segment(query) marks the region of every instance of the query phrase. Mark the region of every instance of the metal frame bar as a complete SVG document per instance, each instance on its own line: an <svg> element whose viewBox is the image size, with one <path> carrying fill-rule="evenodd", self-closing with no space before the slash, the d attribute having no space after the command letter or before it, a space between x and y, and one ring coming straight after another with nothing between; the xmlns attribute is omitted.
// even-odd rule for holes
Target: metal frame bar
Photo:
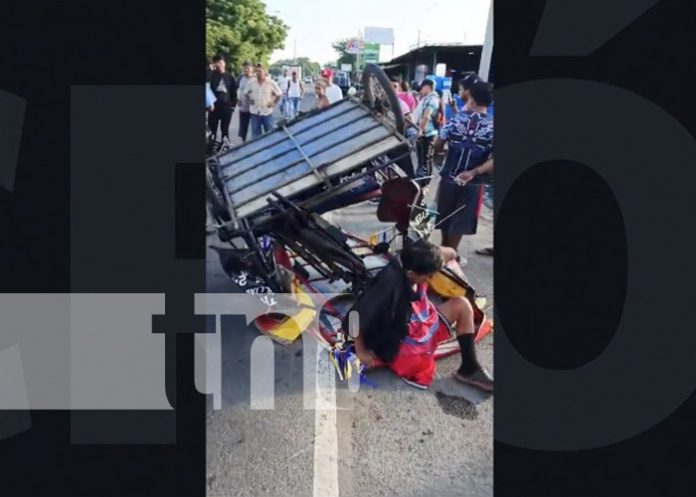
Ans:
<svg viewBox="0 0 696 497"><path fill-rule="evenodd" d="M352 184L366 176L382 170L394 164L399 160L405 157L410 156L411 152L409 148L409 151L385 163L368 170L355 176L351 177L350 181L337 185L335 189L326 191L319 194L314 197L299 204L303 208L309 209L322 201L331 194L335 194L340 189L348 186ZM362 163L367 163L384 154L380 154Z"/></svg>
<svg viewBox="0 0 696 497"><path fill-rule="evenodd" d="M350 181L337 185L333 189L325 191L311 198L300 203L294 204L302 208L310 210L315 205L326 199L325 197L335 194L346 193L338 190L343 189L349 190L347 187L366 176L377 171L393 165L399 160L410 155L410 150L393 159L367 171L350 178ZM266 225L275 221L283 212L282 211L275 213L261 212L256 220L257 224L251 229L254 231L262 231ZM241 232L239 226L235 226L230 233L231 236L244 236L246 232L243 228ZM248 216L240 219L250 222L254 220L254 216ZM378 157L383 154L379 154L362 163L365 164ZM266 200L273 206L277 206L277 201L275 204L271 202L271 198L267 196ZM275 194L274 190L271 194Z"/></svg>
<svg viewBox="0 0 696 497"><path fill-rule="evenodd" d="M288 246L315 269L321 274L330 279L340 279L353 282L361 279L362 275L357 273L353 275L349 268L345 268L341 263L333 260L325 260L315 254L299 240L290 240L281 233L273 233L283 244ZM276 205L280 203L297 212L302 215L307 224L308 228L316 232L324 234L325 230L321 225L316 222L309 216L304 217L305 214L300 207L276 193L277 202L269 199L269 203ZM336 248L341 249L348 248L346 255L349 258L354 256L356 264L359 260L367 272L361 257L354 253L350 246L342 247L343 244L326 232L328 239L332 241ZM331 274L326 274L327 267ZM313 264L312 260L317 261Z"/></svg>
<svg viewBox="0 0 696 497"><path fill-rule="evenodd" d="M321 174L317 168L311 160L307 155L302 147L297 141L295 137L286 126L282 126L282 128L291 140L295 146L302 156L304 160L310 167L315 176L318 180L324 182L330 189L331 184L328 178L325 174Z"/></svg>
<svg viewBox="0 0 696 497"><path fill-rule="evenodd" d="M265 163L270 162L287 153L287 151L284 151L270 157L262 163L251 165L240 171L234 171L234 174L225 175L223 180L226 181L242 175ZM320 121L310 126L299 131L296 135L300 135L317 127L356 110L360 110L364 111L366 110L356 106L340 113L325 121ZM262 152L267 151L268 147L281 144L286 140L282 139L268 144L267 146L235 160L235 161L223 167L225 168L235 163L240 162ZM304 144L307 145L316 141L334 132L336 129L330 129L314 137ZM352 120L348 121L348 124L354 124L370 114L368 110L366 114L359 116ZM264 135L267 137L270 135Z"/></svg>
<svg viewBox="0 0 696 497"><path fill-rule="evenodd" d="M324 109L318 109L314 112L307 113L291 122L294 124L304 121L309 118L313 117L323 112L325 112L329 109L338 107L346 101L341 100ZM273 134L265 134L238 145L219 156L222 157L240 149L240 148L250 144L258 142L264 139L268 139ZM240 157L239 160L250 157L268 147L264 147L260 149L247 154ZM333 117L337 117L348 111L342 111ZM361 106L366 109L369 111L369 107ZM306 129L310 129L315 126L311 126ZM351 102L360 104L351 100ZM281 142L273 142L273 144Z"/></svg>
<svg viewBox="0 0 696 497"><path fill-rule="evenodd" d="M226 202L227 209L231 219L231 224L234 230L238 230L240 227L240 220L236 213L235 205L231 197L228 193L226 188L220 177L220 166L219 161L217 156L210 158L206 161L206 167L208 167L207 162L212 161L215 166L213 173L216 177L222 184L221 190Z"/></svg>
<svg viewBox="0 0 696 497"><path fill-rule="evenodd" d="M292 121L291 126L326 111L332 107L336 108L347 102L355 104L355 107L349 107L329 119L325 121L319 121L301 130L298 135L346 114L357 109L361 109L374 118L377 122L385 127L394 135L407 142L407 138L392 126L390 122L377 112L363 103L361 99L350 98L339 101L324 109L318 109L310 113L304 115L300 118ZM235 163L248 158L265 150L270 146L278 144L283 142L283 140L278 140L270 143L265 147L235 159ZM235 147L218 157L223 157L242 146L264 138L268 138L271 135L267 134ZM231 176L226 176L221 179L225 181L234 177L246 173L259 165L255 165L248 168ZM329 131L306 143L311 143L317 139L325 136L333 131ZM352 124L365 116L361 116L349 122ZM280 154L269 158L267 162L274 159L283 154Z"/></svg>
<svg viewBox="0 0 696 497"><path fill-rule="evenodd" d="M284 170L276 170L264 175L255 177L253 181L241 184L234 189L229 191L230 195L240 192L251 185L274 176L281 174ZM379 123L375 123L374 125L356 135L331 144L314 152L311 156L316 156L325 152L338 145L345 143L355 137L371 132L380 127ZM285 129L303 158L290 163L286 166L285 170L289 169L309 160L300 145L292 137L286 127ZM223 177L222 181L224 182L225 189L227 189L227 183L235 178L251 171L260 165L258 164L247 169L243 173ZM314 139L309 141L305 145L316 142L319 139L331 133L332 130ZM302 175L292 180L291 182L297 181L306 175ZM310 167L314 171L314 165L309 161ZM288 152L284 152L276 156L276 158L281 156ZM359 121L357 120L349 122L352 124ZM350 154L340 158L339 160L349 156ZM254 199L240 204L242 205ZM270 160L265 162L263 164L268 163ZM381 141L387 137L378 140ZM289 183L280 186L285 186ZM260 195L268 194L266 193Z"/></svg>
<svg viewBox="0 0 696 497"><path fill-rule="evenodd" d="M274 189L259 194L253 198L238 203L235 207L241 207L258 199L265 195L271 193L302 179L304 176L296 178L279 185L275 185ZM365 148L375 145L389 138L392 135L388 135L372 141L371 141L364 145ZM322 153L336 146L355 138L354 136L328 146L328 147L318 153ZM355 154L355 152L351 152L337 158L333 162L338 162L347 158ZM365 134L383 126L377 122L376 125L360 134ZM369 160L358 163L354 166L348 168L349 171L373 159L367 159ZM295 165L299 164L303 161L297 161ZM225 182L225 188L227 191L227 185Z"/></svg>

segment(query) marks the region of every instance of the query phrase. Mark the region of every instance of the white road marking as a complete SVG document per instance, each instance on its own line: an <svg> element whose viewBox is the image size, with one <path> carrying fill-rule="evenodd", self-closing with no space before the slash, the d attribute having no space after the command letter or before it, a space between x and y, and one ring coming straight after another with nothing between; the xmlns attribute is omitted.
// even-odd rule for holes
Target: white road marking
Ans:
<svg viewBox="0 0 696 497"><path fill-rule="evenodd" d="M3 381L0 384L0 409L7 410L29 411L28 393L19 344L15 344L7 348L0 350L0 377Z"/></svg>
<svg viewBox="0 0 696 497"><path fill-rule="evenodd" d="M253 340L250 355L250 370L251 374L250 381L250 410L273 410L275 406L275 354L273 340L269 336L260 335Z"/></svg>
<svg viewBox="0 0 696 497"><path fill-rule="evenodd" d="M339 497L338 478L338 445L336 399L335 374L333 367L329 360L326 349L316 344L316 372L315 423L313 497Z"/></svg>
<svg viewBox="0 0 696 497"><path fill-rule="evenodd" d="M194 379L196 388L199 393L206 394L212 394L213 398L213 409L217 411L221 410L222 406L221 384L222 380L222 372L221 368L222 362L221 339L221 315L215 315L216 324L215 333L194 334L195 349L194 356Z"/></svg>

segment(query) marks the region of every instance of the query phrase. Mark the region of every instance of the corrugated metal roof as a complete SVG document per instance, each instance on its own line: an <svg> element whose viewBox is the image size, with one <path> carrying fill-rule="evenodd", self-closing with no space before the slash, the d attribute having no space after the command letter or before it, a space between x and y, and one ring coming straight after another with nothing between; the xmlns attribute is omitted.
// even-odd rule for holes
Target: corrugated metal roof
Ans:
<svg viewBox="0 0 696 497"><path fill-rule="evenodd" d="M387 67L390 65L399 64L404 62L413 56L417 54L430 51L448 50L454 50L461 49L475 52L482 50L482 45L452 44L425 44L413 49L406 53L396 57L389 61L380 65L383 67Z"/></svg>

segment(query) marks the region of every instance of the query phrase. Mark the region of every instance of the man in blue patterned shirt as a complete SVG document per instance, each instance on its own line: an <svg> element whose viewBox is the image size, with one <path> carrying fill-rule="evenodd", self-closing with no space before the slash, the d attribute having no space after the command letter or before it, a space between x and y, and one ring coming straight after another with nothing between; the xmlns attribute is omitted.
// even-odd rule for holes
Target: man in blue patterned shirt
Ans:
<svg viewBox="0 0 696 497"><path fill-rule="evenodd" d="M448 142L448 153L441 171L440 185L438 192L438 221L442 234L442 245L457 250L463 235L476 234L478 218L483 198L483 184L490 182L490 174L493 169L493 120L486 112L493 98L489 83L479 80L470 86L466 108L458 113L441 129L435 144L436 151L442 149L444 143Z"/></svg>

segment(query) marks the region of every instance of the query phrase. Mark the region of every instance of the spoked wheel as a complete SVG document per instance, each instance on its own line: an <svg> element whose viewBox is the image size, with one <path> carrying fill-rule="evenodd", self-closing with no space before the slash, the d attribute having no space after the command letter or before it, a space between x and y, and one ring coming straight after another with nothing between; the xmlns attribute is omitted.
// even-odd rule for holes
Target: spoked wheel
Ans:
<svg viewBox="0 0 696 497"><path fill-rule="evenodd" d="M368 64L365 68L362 75L362 82L364 90L364 99L368 105L375 111L383 115L390 124L395 127L398 132L404 134L405 126L404 118L398 98L391 85L391 82L385 72L378 66L374 64Z"/></svg>

